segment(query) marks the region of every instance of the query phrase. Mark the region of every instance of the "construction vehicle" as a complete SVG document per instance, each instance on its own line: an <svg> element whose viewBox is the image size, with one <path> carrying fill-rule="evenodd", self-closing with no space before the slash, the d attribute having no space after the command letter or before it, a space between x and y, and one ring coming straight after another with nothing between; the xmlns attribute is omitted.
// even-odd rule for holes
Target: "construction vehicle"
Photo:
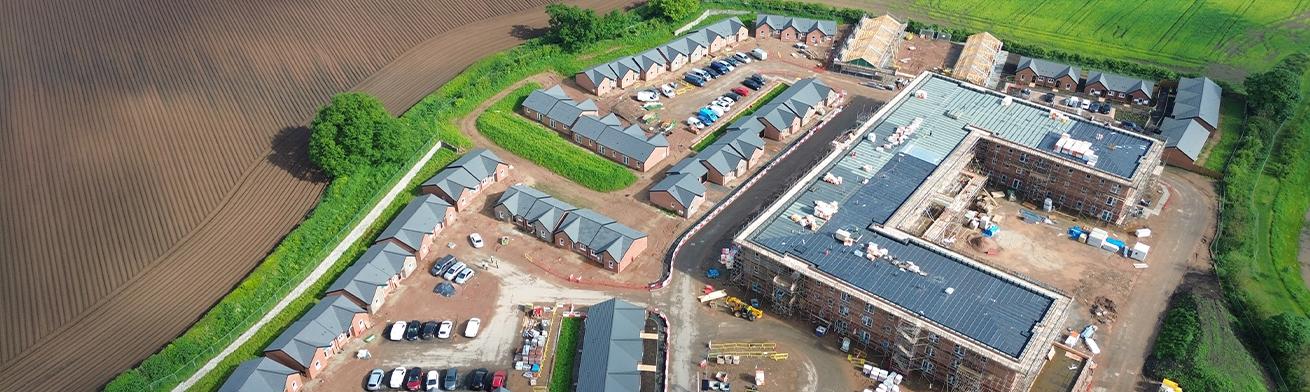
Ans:
<svg viewBox="0 0 1310 392"><path fill-rule="evenodd" d="M725 305L737 316L752 321L756 320L763 317L763 311L755 307L750 305L735 297L729 297L725 298Z"/></svg>

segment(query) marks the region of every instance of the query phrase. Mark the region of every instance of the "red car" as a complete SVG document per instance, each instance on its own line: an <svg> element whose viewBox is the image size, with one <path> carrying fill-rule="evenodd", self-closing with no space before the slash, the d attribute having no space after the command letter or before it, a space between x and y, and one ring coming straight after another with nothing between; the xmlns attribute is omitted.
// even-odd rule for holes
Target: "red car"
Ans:
<svg viewBox="0 0 1310 392"><path fill-rule="evenodd" d="M490 384L490 388L493 390L497 388L505 387L506 380L507 374L505 370L495 371Z"/></svg>
<svg viewBox="0 0 1310 392"><path fill-rule="evenodd" d="M751 91L744 87L736 87L731 90L731 91L740 95L744 97L748 96L750 92Z"/></svg>
<svg viewBox="0 0 1310 392"><path fill-rule="evenodd" d="M422 386L422 370L418 367L412 367L405 374L405 388L410 391L418 391Z"/></svg>

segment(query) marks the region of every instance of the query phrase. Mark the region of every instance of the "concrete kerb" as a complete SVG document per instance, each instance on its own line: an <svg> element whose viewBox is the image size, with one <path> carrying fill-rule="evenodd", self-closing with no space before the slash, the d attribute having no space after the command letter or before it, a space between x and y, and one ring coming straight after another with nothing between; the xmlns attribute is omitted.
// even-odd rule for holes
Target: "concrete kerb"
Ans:
<svg viewBox="0 0 1310 392"><path fill-rule="evenodd" d="M661 280L649 284L648 288L652 291L662 289L671 282L674 260L687 240L721 212L726 206L730 204L739 196L741 192L749 188L761 177L780 161L790 155L798 146L806 141L838 114L844 110L844 105L830 112L800 138L792 142L783 151L768 162L763 169L753 175L745 182L732 191L728 196L718 203L706 214L699 219L696 224L688 228L679 236L670 252L666 254L663 274ZM839 102L844 101L848 95L842 91L838 97Z"/></svg>
<svg viewBox="0 0 1310 392"><path fill-rule="evenodd" d="M240 335L218 354L207 362L190 377L172 389L173 392L180 392L190 389L195 383L215 369L220 362L229 356L269 322L283 311L292 302L301 296L329 270L352 244L354 244L381 215L386 208L400 193L408 189L409 184L421 169L445 144L438 140L406 173L388 192L388 193L371 208L368 213L316 267L308 276L253 325Z"/></svg>

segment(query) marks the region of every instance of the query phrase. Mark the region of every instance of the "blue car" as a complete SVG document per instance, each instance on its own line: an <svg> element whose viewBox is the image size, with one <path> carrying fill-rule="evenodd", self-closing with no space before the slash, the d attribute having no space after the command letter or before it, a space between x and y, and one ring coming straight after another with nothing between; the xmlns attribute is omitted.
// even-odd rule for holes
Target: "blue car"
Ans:
<svg viewBox="0 0 1310 392"><path fill-rule="evenodd" d="M705 84L705 80L699 77L690 74L684 76L684 80L689 83L695 86L699 87L703 87Z"/></svg>

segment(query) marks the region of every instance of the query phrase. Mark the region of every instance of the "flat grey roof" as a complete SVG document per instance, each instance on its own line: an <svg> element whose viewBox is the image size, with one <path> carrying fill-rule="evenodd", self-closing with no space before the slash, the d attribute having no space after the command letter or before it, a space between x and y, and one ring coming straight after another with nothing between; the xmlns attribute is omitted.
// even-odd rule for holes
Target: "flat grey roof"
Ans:
<svg viewBox="0 0 1310 392"><path fill-rule="evenodd" d="M1076 131L1081 121L1062 122L1049 119L1049 110L1017 102L1001 107L999 95L970 87L961 87L961 82L938 75L928 75L905 89L903 98L875 121L868 132L877 136L872 142L864 133L827 166L819 168L811 181L794 185L799 190L792 198L778 201L783 207L744 238L774 252L790 255L811 264L816 269L1013 358L1019 358L1032 337L1032 331L1054 304L1055 298L1020 283L1014 278L1000 275L916 238L895 239L870 228L881 225L914 193L968 134L967 125L975 125L1011 140L1040 147L1047 136ZM796 215L813 215L815 201L836 202L839 210L817 230L805 229L791 219ZM861 252L868 242L890 250L890 256L919 265L927 276L905 271L884 260L870 261ZM903 144L878 150L896 127L910 124L916 118L922 118L921 128ZM856 246L845 247L834 238L836 230L844 230L858 238ZM821 180L826 172L843 178L841 186ZM922 89L928 96L916 99L913 94ZM1114 131L1099 126L1102 133Z"/></svg>

